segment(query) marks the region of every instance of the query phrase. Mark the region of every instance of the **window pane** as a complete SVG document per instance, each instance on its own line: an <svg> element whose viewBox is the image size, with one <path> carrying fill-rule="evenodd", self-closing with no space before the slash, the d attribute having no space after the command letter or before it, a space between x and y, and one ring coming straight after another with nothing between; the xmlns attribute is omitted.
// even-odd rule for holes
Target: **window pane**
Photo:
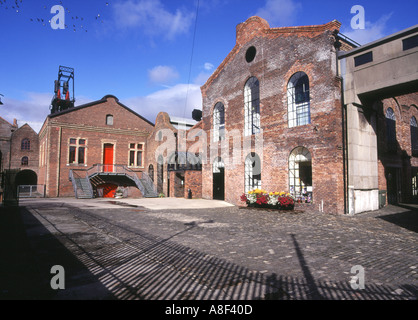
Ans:
<svg viewBox="0 0 418 320"><path fill-rule="evenodd" d="M80 139L79 141L79 145L85 145L86 144L86 140L84 139Z"/></svg>
<svg viewBox="0 0 418 320"><path fill-rule="evenodd" d="M142 164L142 151L138 151L137 154L137 166L140 166L141 168Z"/></svg>
<svg viewBox="0 0 418 320"><path fill-rule="evenodd" d="M138 144L137 146L138 150L142 150L143 146L142 144Z"/></svg>
<svg viewBox="0 0 418 320"><path fill-rule="evenodd" d="M28 139L23 139L21 145L21 150L30 150L30 140Z"/></svg>
<svg viewBox="0 0 418 320"><path fill-rule="evenodd" d="M83 147L79 147L78 158L78 163L81 164L85 164L85 148Z"/></svg>
<svg viewBox="0 0 418 320"><path fill-rule="evenodd" d="M75 163L76 157L75 159L76 151L76 147L72 146L70 146L69 151L69 163L72 164L70 163Z"/></svg>
<svg viewBox="0 0 418 320"><path fill-rule="evenodd" d="M135 164L135 151L130 151L130 155L129 164L130 166L134 166Z"/></svg>
<svg viewBox="0 0 418 320"><path fill-rule="evenodd" d="M133 143L131 143L130 146L131 149L134 149L135 148L135 144Z"/></svg>
<svg viewBox="0 0 418 320"><path fill-rule="evenodd" d="M77 142L77 140L73 138L70 139L70 144L76 144Z"/></svg>

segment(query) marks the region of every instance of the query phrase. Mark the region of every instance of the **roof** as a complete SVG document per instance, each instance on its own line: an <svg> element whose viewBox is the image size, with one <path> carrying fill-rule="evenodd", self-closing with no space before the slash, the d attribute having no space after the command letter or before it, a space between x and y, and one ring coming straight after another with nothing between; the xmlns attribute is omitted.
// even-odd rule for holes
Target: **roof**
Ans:
<svg viewBox="0 0 418 320"><path fill-rule="evenodd" d="M335 32L340 30L341 24L338 20L333 20L325 24L319 25L285 27L271 28L266 20L257 16L254 16L249 18L244 22L237 25L236 30L236 43L234 47L227 56L201 88L204 91L217 77L222 70L238 53L241 49L243 47L255 37L259 36L272 38L284 36L300 36L313 37L327 31Z"/></svg>
<svg viewBox="0 0 418 320"><path fill-rule="evenodd" d="M58 116L76 111L106 102L109 98L113 98L117 103L119 105L135 115L148 123L153 126L156 126L152 122L137 113L125 105L119 102L119 100L116 96L112 95L106 95L100 100L95 101L88 103L72 108L64 110L60 112L55 113L48 115L48 118L54 118Z"/></svg>

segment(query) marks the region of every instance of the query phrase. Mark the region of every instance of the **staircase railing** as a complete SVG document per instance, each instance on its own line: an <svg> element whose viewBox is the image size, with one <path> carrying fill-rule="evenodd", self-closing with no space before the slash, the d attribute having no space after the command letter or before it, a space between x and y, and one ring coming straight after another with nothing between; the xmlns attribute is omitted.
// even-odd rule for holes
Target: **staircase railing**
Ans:
<svg viewBox="0 0 418 320"><path fill-rule="evenodd" d="M157 189L154 183L147 173L143 172L141 174L142 177L141 178L146 181L146 182L150 187L151 185L152 191L156 194L158 194Z"/></svg>
<svg viewBox="0 0 418 320"><path fill-rule="evenodd" d="M79 188L77 185L77 178L80 182L80 179L84 179L89 182L87 184L89 194L93 197L93 189L89 180L88 171L83 169L71 169L69 172L69 177L72 182L73 187L76 198L78 198L79 194Z"/></svg>
<svg viewBox="0 0 418 320"><path fill-rule="evenodd" d="M78 197L78 188L76 183L76 179L87 179L90 183L90 179L94 176L102 173L111 175L113 174L118 175L118 174L126 176L133 180L138 188L144 196L147 194L147 189L144 185L141 180L149 186L156 195L157 193L157 189L150 177L144 172L137 172L132 170L124 165L119 165L115 164L111 165L100 164L96 164L91 167L87 169L74 169L70 170L70 180L72 181L74 190L76 197ZM93 195L93 189L91 183L88 184L89 190Z"/></svg>

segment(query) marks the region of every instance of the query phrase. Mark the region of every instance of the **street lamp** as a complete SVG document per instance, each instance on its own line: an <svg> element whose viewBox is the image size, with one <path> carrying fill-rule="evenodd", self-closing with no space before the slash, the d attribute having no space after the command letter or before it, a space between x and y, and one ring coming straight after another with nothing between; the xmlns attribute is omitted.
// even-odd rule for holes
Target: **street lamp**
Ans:
<svg viewBox="0 0 418 320"><path fill-rule="evenodd" d="M0 105L4 105L3 104L1 100L1 97L0 99ZM2 95L1 93L0 96L3 96L4 97L3 93Z"/></svg>

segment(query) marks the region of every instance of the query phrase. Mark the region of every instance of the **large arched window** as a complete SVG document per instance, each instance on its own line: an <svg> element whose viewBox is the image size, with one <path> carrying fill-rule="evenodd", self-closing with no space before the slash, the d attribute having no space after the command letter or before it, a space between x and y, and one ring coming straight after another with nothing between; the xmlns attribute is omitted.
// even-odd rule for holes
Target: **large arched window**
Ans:
<svg viewBox="0 0 418 320"><path fill-rule="evenodd" d="M411 144L411 150L412 156L418 156L418 126L416 118L413 116L410 121L410 126Z"/></svg>
<svg viewBox="0 0 418 320"><path fill-rule="evenodd" d="M245 161L245 192L248 192L257 188L260 189L261 187L261 161L258 155L257 154L252 152L252 153L248 154Z"/></svg>
<svg viewBox="0 0 418 320"><path fill-rule="evenodd" d="M311 155L308 149L304 147L296 147L291 153L289 159L289 190L292 195L297 199L304 200L308 202L312 202L312 162Z"/></svg>
<svg viewBox="0 0 418 320"><path fill-rule="evenodd" d="M26 138L22 140L21 145L21 150L30 150L30 140Z"/></svg>
<svg viewBox="0 0 418 320"><path fill-rule="evenodd" d="M224 105L219 102L215 105L213 115L213 128L214 142L220 141L225 139L225 116Z"/></svg>
<svg viewBox="0 0 418 320"><path fill-rule="evenodd" d="M252 77L245 83L244 94L244 111L245 115L244 128L245 128L244 132L245 136L249 136L256 133L260 132L260 105L259 82L256 77Z"/></svg>
<svg viewBox="0 0 418 320"><path fill-rule="evenodd" d="M396 151L397 149L396 127L396 117L393 109L389 107L386 111L385 115L386 121L386 134L387 150L390 151Z"/></svg>
<svg viewBox="0 0 418 320"><path fill-rule="evenodd" d="M310 110L309 77L303 72L297 72L289 79L287 94L288 92L288 125L291 129L291 127L299 126L311 123Z"/></svg>

